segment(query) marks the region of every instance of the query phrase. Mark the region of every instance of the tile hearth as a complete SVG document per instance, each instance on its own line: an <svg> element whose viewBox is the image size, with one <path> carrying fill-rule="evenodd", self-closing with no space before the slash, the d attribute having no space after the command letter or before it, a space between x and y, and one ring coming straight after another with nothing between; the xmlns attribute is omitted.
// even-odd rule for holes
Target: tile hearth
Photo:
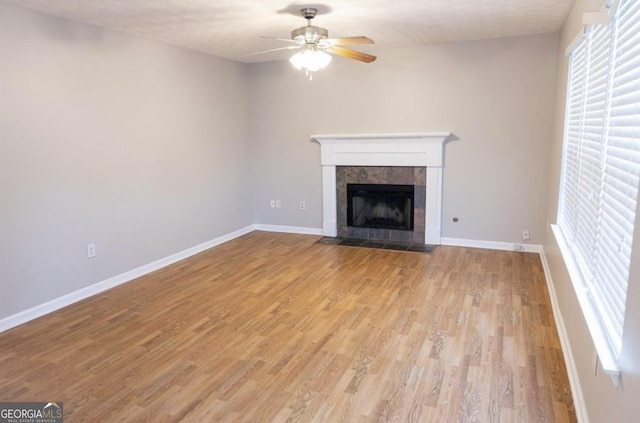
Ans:
<svg viewBox="0 0 640 423"><path fill-rule="evenodd" d="M413 252L424 253L431 254L436 246L420 243L377 240L372 240L352 238L332 237L323 237L316 242L323 244L369 248Z"/></svg>

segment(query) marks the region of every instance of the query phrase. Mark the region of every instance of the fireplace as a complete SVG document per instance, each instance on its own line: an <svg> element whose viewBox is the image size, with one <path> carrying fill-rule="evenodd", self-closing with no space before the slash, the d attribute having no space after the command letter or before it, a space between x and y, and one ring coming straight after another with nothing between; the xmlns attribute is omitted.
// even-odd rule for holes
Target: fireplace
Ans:
<svg viewBox="0 0 640 423"><path fill-rule="evenodd" d="M393 239L383 231L389 231L399 235L412 233L412 241L426 244L437 245L441 243L442 209L442 188L444 157L444 143L451 133L434 133L368 134L312 135L312 139L321 145L320 157L322 169L323 207L323 234L328 237L344 236L351 237L360 237L356 232L362 231L377 232L374 238ZM413 217L414 231L346 227L346 183L385 183L400 184L409 183L396 181L394 176L395 170L411 166L413 170L416 188ZM366 181L358 180L349 180L342 186L345 175L344 169L355 169L360 166L371 170L367 174L357 169L356 179L366 178ZM374 167L390 168L388 180L378 180ZM416 200L419 194L422 201Z"/></svg>
<svg viewBox="0 0 640 423"><path fill-rule="evenodd" d="M424 244L425 235L426 173L424 167L399 166L336 166L336 181L337 236L342 238L407 242Z"/></svg>
<svg viewBox="0 0 640 423"><path fill-rule="evenodd" d="M348 227L412 231L414 224L414 185L374 184L347 184L347 223Z"/></svg>

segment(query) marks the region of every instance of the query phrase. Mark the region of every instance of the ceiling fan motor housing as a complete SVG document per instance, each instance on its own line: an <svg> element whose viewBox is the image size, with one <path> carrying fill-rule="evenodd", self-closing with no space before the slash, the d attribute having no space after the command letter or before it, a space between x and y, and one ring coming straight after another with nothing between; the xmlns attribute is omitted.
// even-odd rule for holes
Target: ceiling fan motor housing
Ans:
<svg viewBox="0 0 640 423"><path fill-rule="evenodd" d="M317 10L317 8L309 7L307 8L303 8L300 10L300 14L306 19L308 20L312 19L316 16Z"/></svg>
<svg viewBox="0 0 640 423"><path fill-rule="evenodd" d="M308 25L294 30L290 33L293 40L298 41L303 41L309 44L314 44L323 39L328 38L328 31L325 29L320 27Z"/></svg>

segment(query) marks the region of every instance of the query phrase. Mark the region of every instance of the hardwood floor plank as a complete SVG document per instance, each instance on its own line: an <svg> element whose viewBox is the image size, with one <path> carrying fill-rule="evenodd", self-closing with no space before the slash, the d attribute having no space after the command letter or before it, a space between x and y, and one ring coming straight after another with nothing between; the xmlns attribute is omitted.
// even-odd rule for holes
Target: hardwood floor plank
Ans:
<svg viewBox="0 0 640 423"><path fill-rule="evenodd" d="M316 243L316 236L254 232L0 334L0 398L4 401L64 400L65 416L69 422L172 421L241 421L352 422L395 421L418 422L577 422L540 260L537 254L438 246L432 254L358 248Z"/></svg>

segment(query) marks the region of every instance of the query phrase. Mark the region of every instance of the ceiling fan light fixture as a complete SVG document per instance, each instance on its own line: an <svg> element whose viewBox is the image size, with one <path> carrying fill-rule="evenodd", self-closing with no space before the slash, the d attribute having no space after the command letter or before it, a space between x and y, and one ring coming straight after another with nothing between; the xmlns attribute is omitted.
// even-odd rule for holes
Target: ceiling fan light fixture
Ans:
<svg viewBox="0 0 640 423"><path fill-rule="evenodd" d="M324 69L331 61L332 57L324 51L313 49L306 49L303 51L299 52L292 56L289 60L294 67L299 70L304 68L307 72L313 72Z"/></svg>
<svg viewBox="0 0 640 423"><path fill-rule="evenodd" d="M365 36L344 37L329 39L327 29L311 25L311 20L316 16L317 8L308 7L300 10L301 15L307 20L307 26L295 29L291 33L291 40L276 38L276 40L289 42L294 45L264 51L260 53L289 49L300 49L300 51L289 58L290 63L298 70L304 70L311 81L313 72L326 68L332 59L332 54L367 63L377 60L375 56L345 47L347 45L374 44L373 40Z"/></svg>

